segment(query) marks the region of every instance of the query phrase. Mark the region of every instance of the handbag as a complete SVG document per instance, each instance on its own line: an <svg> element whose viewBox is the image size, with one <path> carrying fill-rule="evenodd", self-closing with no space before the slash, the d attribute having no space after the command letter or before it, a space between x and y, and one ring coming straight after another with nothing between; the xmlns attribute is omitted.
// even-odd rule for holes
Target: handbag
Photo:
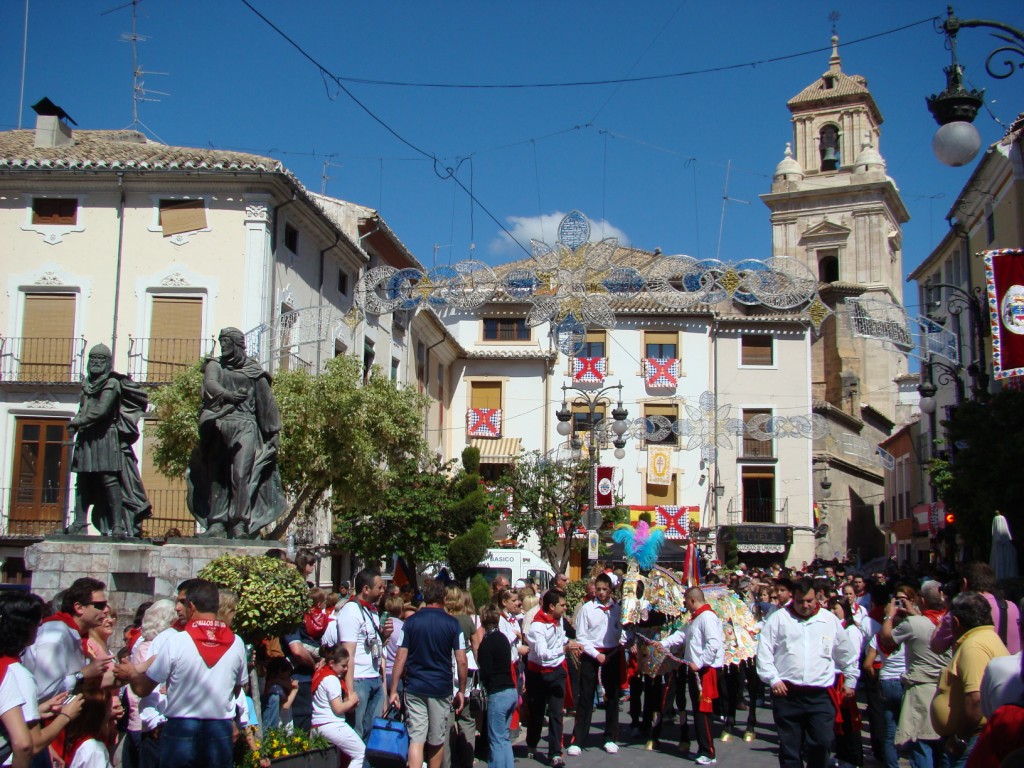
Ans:
<svg viewBox="0 0 1024 768"><path fill-rule="evenodd" d="M397 708L391 707L384 717L375 718L366 747L365 758L368 763L375 768L406 768L408 757L409 739L405 724L399 718Z"/></svg>
<svg viewBox="0 0 1024 768"><path fill-rule="evenodd" d="M470 710L470 714L474 716L481 715L487 711L488 698L487 692L479 678L479 671L474 671L472 680L468 689L468 702Z"/></svg>

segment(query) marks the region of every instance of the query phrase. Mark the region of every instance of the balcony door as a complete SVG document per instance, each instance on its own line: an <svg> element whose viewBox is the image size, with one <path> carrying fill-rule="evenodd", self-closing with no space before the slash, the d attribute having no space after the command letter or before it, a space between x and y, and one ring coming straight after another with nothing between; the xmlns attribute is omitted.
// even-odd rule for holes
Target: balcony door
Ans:
<svg viewBox="0 0 1024 768"><path fill-rule="evenodd" d="M68 496L70 457L66 419L17 418L15 425L15 460L10 502L9 531L11 535L43 535L63 527Z"/></svg>
<svg viewBox="0 0 1024 768"><path fill-rule="evenodd" d="M151 383L168 382L177 374L199 359L201 355L201 342L203 299L199 297L153 296L152 301L151 328L147 354L146 381Z"/></svg>
<svg viewBox="0 0 1024 768"><path fill-rule="evenodd" d="M18 380L25 382L72 382L72 362L76 299L75 294L49 293L25 294L23 324Z"/></svg>

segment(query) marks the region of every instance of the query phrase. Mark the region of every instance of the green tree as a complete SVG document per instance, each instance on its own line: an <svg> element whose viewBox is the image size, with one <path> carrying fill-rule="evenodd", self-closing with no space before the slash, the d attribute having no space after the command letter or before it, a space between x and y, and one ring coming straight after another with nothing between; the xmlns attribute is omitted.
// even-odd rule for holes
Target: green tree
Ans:
<svg viewBox="0 0 1024 768"><path fill-rule="evenodd" d="M983 401L969 400L957 407L951 419L943 424L947 432L947 455L933 461L929 469L937 491L947 506L956 516L956 527L975 557L987 558L991 534L991 521L997 509L1006 516L1012 531L1019 536L1024 529L1024 511L1020 504L1024 488L1024 473L1020 472L1024 451L1019 435L1024 433L1024 391L1005 390Z"/></svg>
<svg viewBox="0 0 1024 768"><path fill-rule="evenodd" d="M447 554L447 561L456 579L460 581L464 581L472 576L491 545L493 541L492 532L492 526L487 522L481 521L474 524L469 531L455 537L449 544Z"/></svg>
<svg viewBox="0 0 1024 768"><path fill-rule="evenodd" d="M491 494L496 507L509 509L506 521L511 534L521 540L535 533L543 556L557 571L567 572L572 549L581 550L586 544L585 536L578 531L583 526L583 516L590 499L590 466L588 461L575 462L555 461L537 451L519 456ZM622 519L626 512L620 507L602 511L605 527L609 527Z"/></svg>
<svg viewBox="0 0 1024 768"><path fill-rule="evenodd" d="M334 510L365 509L368 500L377 498L383 489L405 478L395 468L407 468L409 460L416 464L425 451L422 430L427 399L412 389L398 386L376 369L364 384L360 361L349 355L330 359L320 375L311 375L304 370L281 372L274 379L273 388L282 416L279 465L283 484L292 506L265 534L269 538L280 538L297 517L308 518L329 499ZM192 451L198 440L196 415L201 401L201 373L198 364L179 375L171 384L155 392L152 399L158 416L154 460L159 470L169 477L183 477Z"/></svg>

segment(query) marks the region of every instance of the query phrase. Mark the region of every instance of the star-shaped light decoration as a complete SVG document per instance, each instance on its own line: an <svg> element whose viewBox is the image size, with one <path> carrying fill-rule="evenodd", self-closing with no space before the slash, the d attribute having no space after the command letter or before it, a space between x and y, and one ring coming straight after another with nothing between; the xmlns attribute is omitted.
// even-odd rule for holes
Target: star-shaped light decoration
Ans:
<svg viewBox="0 0 1024 768"><path fill-rule="evenodd" d="M730 418L731 404L717 405L714 393L706 391L699 397L699 408L686 403L685 408L688 418L677 421L677 431L688 438L684 449L692 450L700 447L703 458L709 462L715 460L716 448L732 449L733 445L730 436L741 436L745 433L742 419Z"/></svg>

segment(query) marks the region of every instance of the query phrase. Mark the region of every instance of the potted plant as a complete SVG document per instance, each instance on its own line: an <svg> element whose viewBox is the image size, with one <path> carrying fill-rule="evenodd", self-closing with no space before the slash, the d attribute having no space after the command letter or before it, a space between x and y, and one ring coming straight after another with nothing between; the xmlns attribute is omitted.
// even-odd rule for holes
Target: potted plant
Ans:
<svg viewBox="0 0 1024 768"><path fill-rule="evenodd" d="M257 750L249 750L237 764L237 768L260 768L261 760L265 758L276 768L336 768L339 760L337 750L321 735L315 731L311 737L300 731L289 732L282 728L266 730L262 739L256 741Z"/></svg>

